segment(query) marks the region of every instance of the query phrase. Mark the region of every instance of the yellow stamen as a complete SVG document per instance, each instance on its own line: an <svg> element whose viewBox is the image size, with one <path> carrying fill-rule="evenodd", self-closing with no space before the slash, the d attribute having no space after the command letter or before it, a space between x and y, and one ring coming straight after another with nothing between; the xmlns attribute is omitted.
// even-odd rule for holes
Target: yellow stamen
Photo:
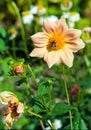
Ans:
<svg viewBox="0 0 91 130"><path fill-rule="evenodd" d="M59 50L63 48L65 44L64 42L64 38L59 34L61 33L56 33L52 34L52 35L49 39L49 41L47 47L48 51L55 51Z"/></svg>
<svg viewBox="0 0 91 130"><path fill-rule="evenodd" d="M63 3L63 4L68 5L70 1L68 0L64 0Z"/></svg>
<svg viewBox="0 0 91 130"><path fill-rule="evenodd" d="M21 14L24 16L28 16L27 15L31 14L30 11L25 11Z"/></svg>
<svg viewBox="0 0 91 130"><path fill-rule="evenodd" d="M77 14L77 12L72 12L71 11L70 16L73 16Z"/></svg>
<svg viewBox="0 0 91 130"><path fill-rule="evenodd" d="M14 29L10 29L9 28L8 33L13 34L17 33L18 32Z"/></svg>
<svg viewBox="0 0 91 130"><path fill-rule="evenodd" d="M40 10L44 8L44 4L39 2L37 6L38 6L38 10Z"/></svg>

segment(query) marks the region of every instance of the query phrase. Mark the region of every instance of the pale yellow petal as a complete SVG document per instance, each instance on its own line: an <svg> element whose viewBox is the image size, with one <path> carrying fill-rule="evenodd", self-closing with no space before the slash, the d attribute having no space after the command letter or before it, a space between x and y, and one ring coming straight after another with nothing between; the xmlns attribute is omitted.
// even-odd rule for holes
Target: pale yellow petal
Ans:
<svg viewBox="0 0 91 130"><path fill-rule="evenodd" d="M11 92L7 91L2 91L4 92L0 92L0 100L2 104L8 104L8 103L12 98L13 96L16 100L17 99L16 95Z"/></svg>
<svg viewBox="0 0 91 130"><path fill-rule="evenodd" d="M43 31L48 33L49 34L50 34L56 31L56 27L57 27L55 22L52 22L47 19L44 21L43 27Z"/></svg>
<svg viewBox="0 0 91 130"><path fill-rule="evenodd" d="M69 50L68 50L64 49L66 50L61 50L60 53L60 60L61 62L69 67L72 67L73 63L74 56L72 52Z"/></svg>
<svg viewBox="0 0 91 130"><path fill-rule="evenodd" d="M47 63L49 68L50 68L55 64L59 62L60 62L60 56L58 52L56 51L51 51L53 52L49 52L44 55L44 59Z"/></svg>
<svg viewBox="0 0 91 130"><path fill-rule="evenodd" d="M4 119L6 126L10 129L12 127L13 123L13 117L12 119L11 114L9 114L5 117L5 121Z"/></svg>
<svg viewBox="0 0 91 130"><path fill-rule="evenodd" d="M48 42L49 37L47 33L40 32L38 33L37 33L31 36L32 41L33 41L35 46L38 47L44 47Z"/></svg>
<svg viewBox="0 0 91 130"><path fill-rule="evenodd" d="M46 47L42 47L44 48L34 48L33 50L29 55L32 57L38 57L42 58L47 50Z"/></svg>

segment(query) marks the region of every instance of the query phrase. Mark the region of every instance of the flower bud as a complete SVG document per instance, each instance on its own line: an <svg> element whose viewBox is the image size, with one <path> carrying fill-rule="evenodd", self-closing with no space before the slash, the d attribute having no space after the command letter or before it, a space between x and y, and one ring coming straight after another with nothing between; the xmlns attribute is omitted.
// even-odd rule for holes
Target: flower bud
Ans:
<svg viewBox="0 0 91 130"><path fill-rule="evenodd" d="M24 71L24 66L21 64L17 64L19 65L15 65L13 69L15 75L18 75L23 73Z"/></svg>

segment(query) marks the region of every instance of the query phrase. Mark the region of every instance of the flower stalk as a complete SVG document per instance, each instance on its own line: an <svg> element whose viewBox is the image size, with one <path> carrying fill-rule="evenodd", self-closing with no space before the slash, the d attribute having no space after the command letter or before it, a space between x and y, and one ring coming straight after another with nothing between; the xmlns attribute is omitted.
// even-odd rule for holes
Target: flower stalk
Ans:
<svg viewBox="0 0 91 130"><path fill-rule="evenodd" d="M30 111L28 111L28 113L37 117L41 119L44 118L42 116L34 112Z"/></svg>
<svg viewBox="0 0 91 130"><path fill-rule="evenodd" d="M29 58L28 54L28 50L26 42L25 33L24 26L23 25L21 16L18 8L14 1L12 1L11 4L13 7L15 11L17 16L20 23L21 29L21 34L23 42L24 50L26 54L26 57Z"/></svg>
<svg viewBox="0 0 91 130"><path fill-rule="evenodd" d="M36 86L38 86L38 84L36 80L36 78L32 70L32 69L28 63L28 68L31 74L33 79Z"/></svg>
<svg viewBox="0 0 91 130"><path fill-rule="evenodd" d="M15 48L16 50L15 43L15 39L12 39L12 44L13 56L15 60L16 58L16 51Z"/></svg>
<svg viewBox="0 0 91 130"><path fill-rule="evenodd" d="M67 99L68 105L70 105L70 101L68 91L66 82L66 78L64 69L64 65L63 67L63 71L64 83L65 90ZM69 113L70 121L70 126L71 130L73 130L72 121L72 114L70 109Z"/></svg>

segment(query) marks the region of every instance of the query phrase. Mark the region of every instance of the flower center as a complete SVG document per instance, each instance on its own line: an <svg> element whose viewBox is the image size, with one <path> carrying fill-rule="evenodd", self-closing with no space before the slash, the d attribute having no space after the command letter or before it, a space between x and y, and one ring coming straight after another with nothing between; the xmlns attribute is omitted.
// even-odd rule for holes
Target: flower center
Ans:
<svg viewBox="0 0 91 130"><path fill-rule="evenodd" d="M25 11L21 14L24 16L27 16L31 14L30 11Z"/></svg>
<svg viewBox="0 0 91 130"><path fill-rule="evenodd" d="M77 15L77 12L72 12L71 11L70 16L74 16Z"/></svg>
<svg viewBox="0 0 91 130"><path fill-rule="evenodd" d="M48 52L49 51L55 51L59 50L63 48L65 44L64 45L64 40L62 36L61 37L60 33L56 33L52 34L52 35L49 39L47 47Z"/></svg>
<svg viewBox="0 0 91 130"><path fill-rule="evenodd" d="M16 29L9 29L8 32L10 34L16 34L17 33Z"/></svg>

